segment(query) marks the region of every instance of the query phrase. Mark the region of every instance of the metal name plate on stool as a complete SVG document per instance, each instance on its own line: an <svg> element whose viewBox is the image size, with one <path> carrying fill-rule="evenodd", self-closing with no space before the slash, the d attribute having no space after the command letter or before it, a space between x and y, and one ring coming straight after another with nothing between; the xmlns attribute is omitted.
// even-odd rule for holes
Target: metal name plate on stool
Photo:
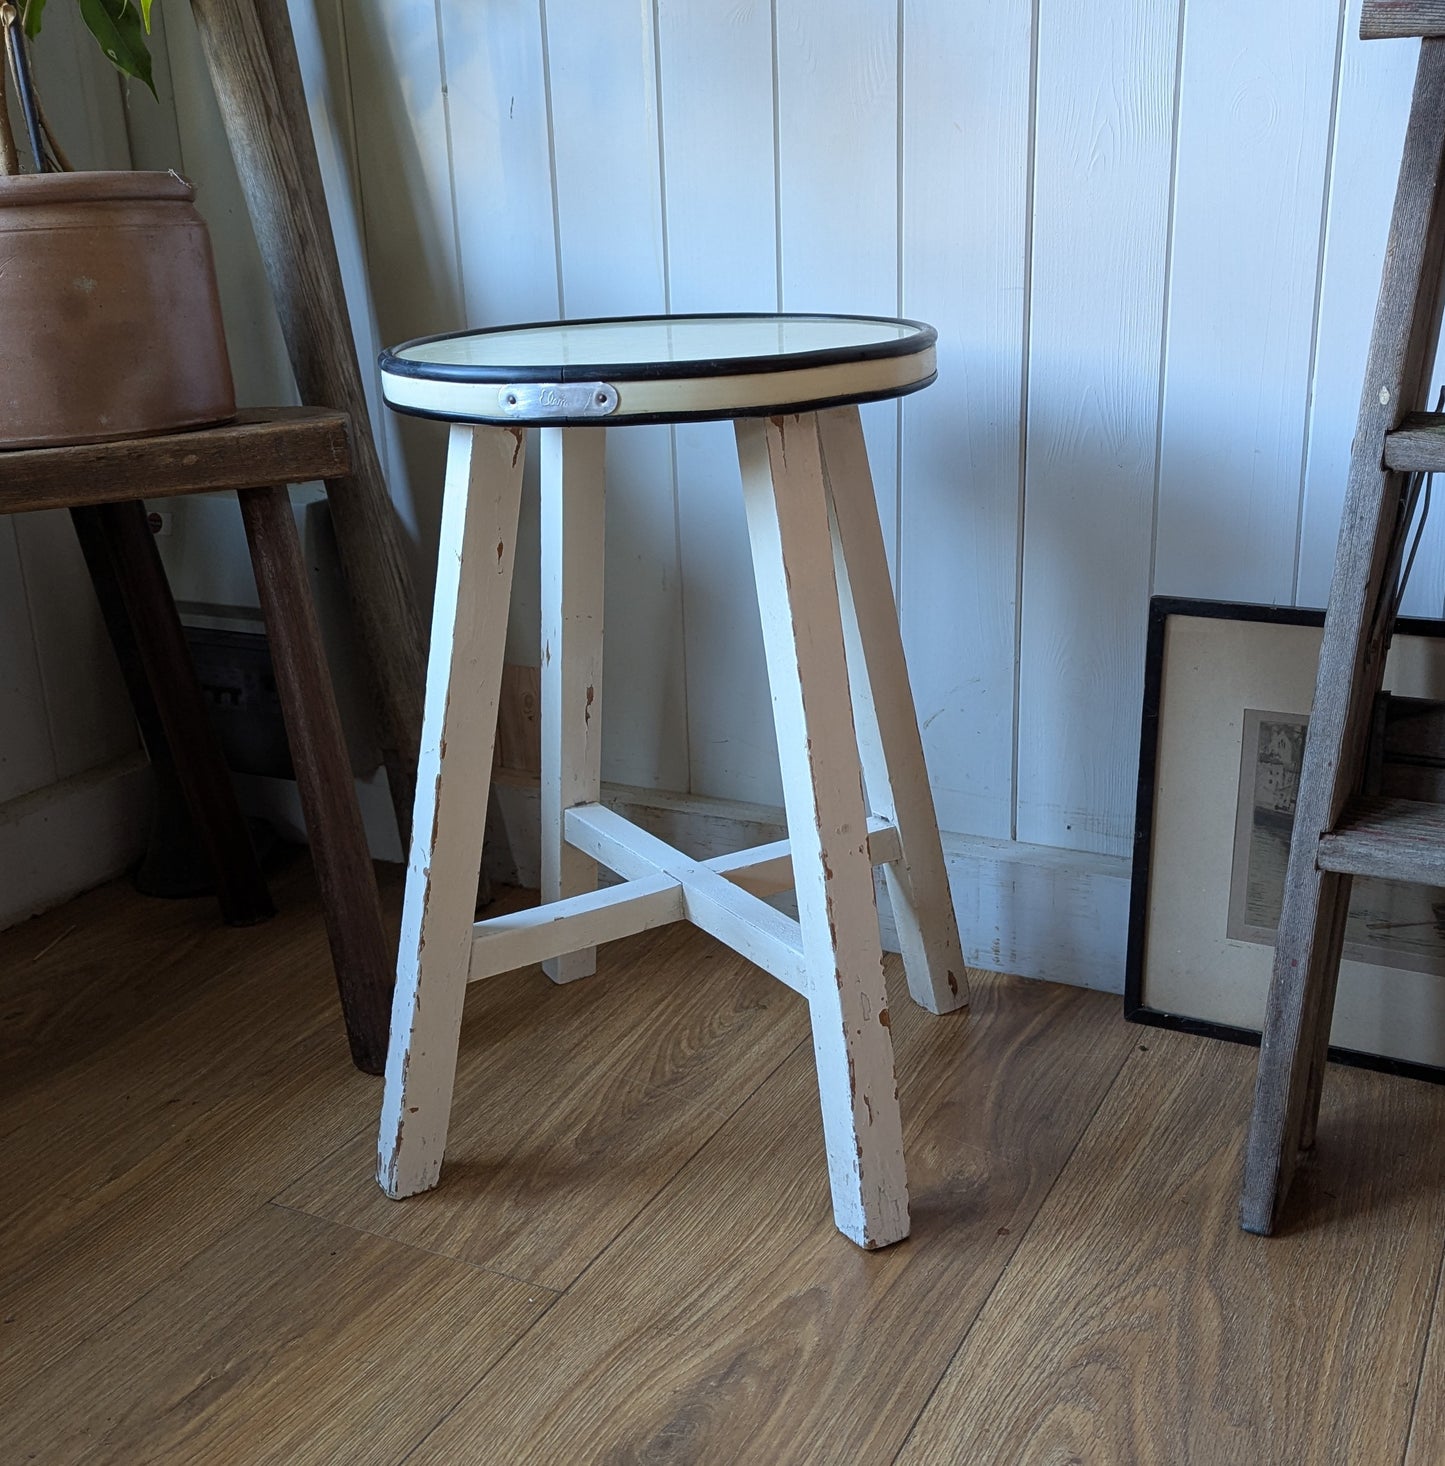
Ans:
<svg viewBox="0 0 1445 1466"><path fill-rule="evenodd" d="M857 403L908 394L935 378L934 330L917 322L842 316L733 315L578 321L469 332L410 343L382 356L384 394L395 409L452 422L420 769L379 1144L379 1184L396 1198L436 1185L445 1149L465 985L537 961L559 983L592 974L597 944L682 919L700 926L801 994L809 1003L835 1219L843 1233L869 1249L901 1240L909 1228L902 1140L873 884L873 865L884 866L912 998L936 1014L967 1005L966 976L904 659ZM600 805L605 427L734 419L783 779L789 841L697 862ZM473 922L510 594L527 425L542 429L542 907ZM800 918L793 922L760 897L794 886ZM598 891L598 863L625 879Z"/></svg>

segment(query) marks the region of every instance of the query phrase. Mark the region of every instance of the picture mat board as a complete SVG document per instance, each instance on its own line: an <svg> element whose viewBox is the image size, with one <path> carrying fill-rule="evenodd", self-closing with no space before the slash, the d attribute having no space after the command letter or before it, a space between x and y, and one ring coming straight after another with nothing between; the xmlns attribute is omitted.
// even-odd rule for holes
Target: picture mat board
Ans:
<svg viewBox="0 0 1445 1466"><path fill-rule="evenodd" d="M1312 700L1323 624L1320 613L1224 604L1157 600L1151 609L1151 660L1148 668L1128 971L1126 975L1126 1014L1132 1018L1256 1038L1262 1026L1273 956L1272 945L1229 937L1229 917L1247 710L1306 716ZM1445 1069L1445 978L1365 959L1352 947L1342 965L1330 1041L1334 1050L1394 1067ZM1438 622L1404 622L1392 645L1384 685L1398 695L1445 700L1445 626Z"/></svg>

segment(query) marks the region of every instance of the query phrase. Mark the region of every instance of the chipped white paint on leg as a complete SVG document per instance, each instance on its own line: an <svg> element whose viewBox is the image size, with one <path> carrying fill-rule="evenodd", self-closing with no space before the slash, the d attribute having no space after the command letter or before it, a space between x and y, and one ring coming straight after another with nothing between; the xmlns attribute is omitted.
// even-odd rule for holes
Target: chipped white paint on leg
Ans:
<svg viewBox="0 0 1445 1466"><path fill-rule="evenodd" d="M825 477L833 509L833 541L856 729L871 812L897 826L902 859L885 867L885 877L910 990L915 1001L933 1013L945 1013L968 1005L967 977L898 623L858 408L852 405L818 414Z"/></svg>
<svg viewBox="0 0 1445 1466"><path fill-rule="evenodd" d="M604 557L605 429L590 428L545 428L540 431L542 664L541 681L541 898L546 903L596 890L597 863L565 842L565 810L600 799ZM596 972L596 950L594 946L543 962L543 970L554 983L568 982Z"/></svg>
<svg viewBox="0 0 1445 1466"><path fill-rule="evenodd" d="M808 415L738 421L736 432L778 742L809 990L810 1013L836 1226L864 1247L881 1247L906 1237L909 1224L901 1129L862 793L816 418Z"/></svg>
<svg viewBox="0 0 1445 1466"><path fill-rule="evenodd" d="M437 1183L445 1149L464 996L467 984L513 567L525 441L524 429L453 427L450 437L417 790L378 1149L378 1181L389 1196L402 1197L426 1190Z"/></svg>

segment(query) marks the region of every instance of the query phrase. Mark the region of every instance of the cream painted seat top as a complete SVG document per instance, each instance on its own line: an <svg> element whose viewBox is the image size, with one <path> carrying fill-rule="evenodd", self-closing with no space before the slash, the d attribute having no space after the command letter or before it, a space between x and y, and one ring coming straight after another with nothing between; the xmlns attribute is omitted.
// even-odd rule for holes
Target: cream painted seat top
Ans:
<svg viewBox="0 0 1445 1466"><path fill-rule="evenodd" d="M417 415L465 422L575 426L776 416L904 395L928 385L936 376L934 329L917 321L859 316L783 314L731 314L600 319L518 325L420 339L384 352L380 358L384 395L392 408Z"/></svg>

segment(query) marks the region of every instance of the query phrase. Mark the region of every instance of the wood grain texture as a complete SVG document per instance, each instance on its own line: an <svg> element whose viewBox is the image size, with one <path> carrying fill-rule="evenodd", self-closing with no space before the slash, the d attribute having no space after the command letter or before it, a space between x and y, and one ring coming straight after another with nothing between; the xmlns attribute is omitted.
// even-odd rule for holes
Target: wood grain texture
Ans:
<svg viewBox="0 0 1445 1466"><path fill-rule="evenodd" d="M1429 1466L1445 1457L1445 1268L1441 1268L1436 1290L1435 1306L1427 1348L1415 1397L1415 1406L1404 1466Z"/></svg>
<svg viewBox="0 0 1445 1466"><path fill-rule="evenodd" d="M1435 886L1445 885L1445 806L1409 799L1386 798L1361 798L1351 802L1333 830L1320 838L1317 860L1321 870L1393 880L1410 881Z"/></svg>
<svg viewBox="0 0 1445 1466"><path fill-rule="evenodd" d="M411 815L424 686L424 634L408 563L403 556L397 518L375 448L286 0L194 0L193 9L281 320L300 395L306 403L345 411L353 428L351 474L327 480L340 559L375 687L393 800L404 845Z"/></svg>
<svg viewBox="0 0 1445 1466"><path fill-rule="evenodd" d="M1380 45L1359 40L1360 0L1349 0L1344 22L1328 186L1315 335L1313 379L1303 467L1296 604L1323 608L1328 598L1359 403L1362 364L1369 344L1377 288L1381 273L1418 49L1412 44ZM1445 524L1432 515L1412 581L1411 615L1438 614Z"/></svg>
<svg viewBox="0 0 1445 1466"><path fill-rule="evenodd" d="M1379 614L1384 585L1395 585L1405 526L1396 524L1403 477L1381 467L1385 436L1422 402L1440 331L1439 280L1445 253L1445 40L1423 41L1364 380L1310 721L1301 768L1295 825L1302 838L1291 841L1246 1159L1240 1220L1251 1230L1268 1232L1276 1219L1300 1151L1311 1143L1340 960L1351 877L1318 869L1314 834L1332 829L1361 781L1373 707L1381 685L1393 617Z"/></svg>
<svg viewBox="0 0 1445 1466"><path fill-rule="evenodd" d="M286 1190L279 1200L314 1214L555 1288L566 1288L676 1173L739 1104L807 1035L804 1009L786 988L681 925L627 939L600 949L597 974L585 983L555 986L536 968L470 986L467 995L443 1185L431 1193L398 1204L381 1195L370 1175L371 1136L343 1147ZM807 1173L822 1183L814 1152Z"/></svg>
<svg viewBox="0 0 1445 1466"><path fill-rule="evenodd" d="M321 1462L398 1462L553 1300L545 1290L269 1205L253 1213L74 1350L22 1401L11 1402L0 1431L12 1460L33 1452L46 1462Z"/></svg>
<svg viewBox="0 0 1445 1466"><path fill-rule="evenodd" d="M1410 413L1399 428L1385 436L1384 461L1388 468L1403 473L1445 471L1445 413Z"/></svg>
<svg viewBox="0 0 1445 1466"><path fill-rule="evenodd" d="M1364 0L1359 33L1363 39L1371 39L1445 36L1445 4L1440 0Z"/></svg>
<svg viewBox="0 0 1445 1466"><path fill-rule="evenodd" d="M1445 1114L1445 1091L1358 1070L1332 1072L1318 1169L1302 1179L1290 1231L1266 1243L1240 1233L1233 1224L1238 1150L1246 1114L1250 1050L1156 1030L1145 1034L913 1432L899 1464L953 1461L1203 1463L1392 1461L1403 1454L1445 1223L1445 1157L1436 1139Z"/></svg>
<svg viewBox="0 0 1445 1466"><path fill-rule="evenodd" d="M914 1234L906 1245L866 1257L836 1237L815 1158L819 1135L801 1004L683 926L607 948L595 980L557 989L534 968L472 988L449 1183L414 1206L385 1203L369 1179L376 1086L346 1064L310 862L298 858L278 875L279 917L254 933L218 927L207 902L149 903L118 882L0 936L0 1120L7 1244L0 1262L0 1460L235 1461L751 1461L891 1463L943 1377L909 1461L1398 1462L1414 1406L1413 1466L1439 1459L1440 1333L1423 1340L1441 1261L1443 1089L1346 1070L1329 1087L1319 1166L1298 1191L1291 1230L1267 1245L1233 1232L1234 1156L1245 1107L1249 1051L1125 1026L1111 998L1014 979L980 977L969 1018L933 1019L906 1001L900 964L888 961L913 1189ZM403 1237L361 1215L313 1219L270 1201L290 1185L327 1185L419 1226ZM570 1292L548 1315L531 1267L551 1257ZM394 867L382 884L393 922L401 889ZM491 1272L506 1255L525 1290ZM508 1358L498 1349L535 1319Z"/></svg>
<svg viewBox="0 0 1445 1466"><path fill-rule="evenodd" d="M6 1215L6 1244L0 1277L7 1326L0 1333L0 1374L5 1392L24 1390L25 1383L272 1196L319 1154L375 1127L376 1083L348 1065L327 949L308 861L300 858L277 879L280 912L266 927L238 930L217 925L210 900L149 902L119 882L0 935L5 1013L0 1138L10 1170L0 1192ZM394 922L399 881L389 881Z"/></svg>
<svg viewBox="0 0 1445 1466"><path fill-rule="evenodd" d="M875 1255L850 1250L835 1233L816 1156L821 1137L815 1104L812 1054L805 1045L740 1109L673 1182L419 1451L415 1463L452 1462L486 1429L498 1459L528 1459L888 1462L897 1449L1134 1041L1106 998L992 977L976 982L972 1016L933 1017L908 1001L898 962L888 959L914 1231L906 1244Z"/></svg>
<svg viewBox="0 0 1445 1466"><path fill-rule="evenodd" d="M364 1073L379 1074L384 1071L395 971L392 945L383 927L382 914L340 719L287 488L277 486L242 490L239 497L264 617L276 684L325 912L328 936L353 1060Z"/></svg>
<svg viewBox="0 0 1445 1466"><path fill-rule="evenodd" d="M0 458L0 513L113 502L341 477L347 473L351 458L347 417L342 413L324 409L281 408L243 411L233 423L182 433L102 444L12 451Z"/></svg>

